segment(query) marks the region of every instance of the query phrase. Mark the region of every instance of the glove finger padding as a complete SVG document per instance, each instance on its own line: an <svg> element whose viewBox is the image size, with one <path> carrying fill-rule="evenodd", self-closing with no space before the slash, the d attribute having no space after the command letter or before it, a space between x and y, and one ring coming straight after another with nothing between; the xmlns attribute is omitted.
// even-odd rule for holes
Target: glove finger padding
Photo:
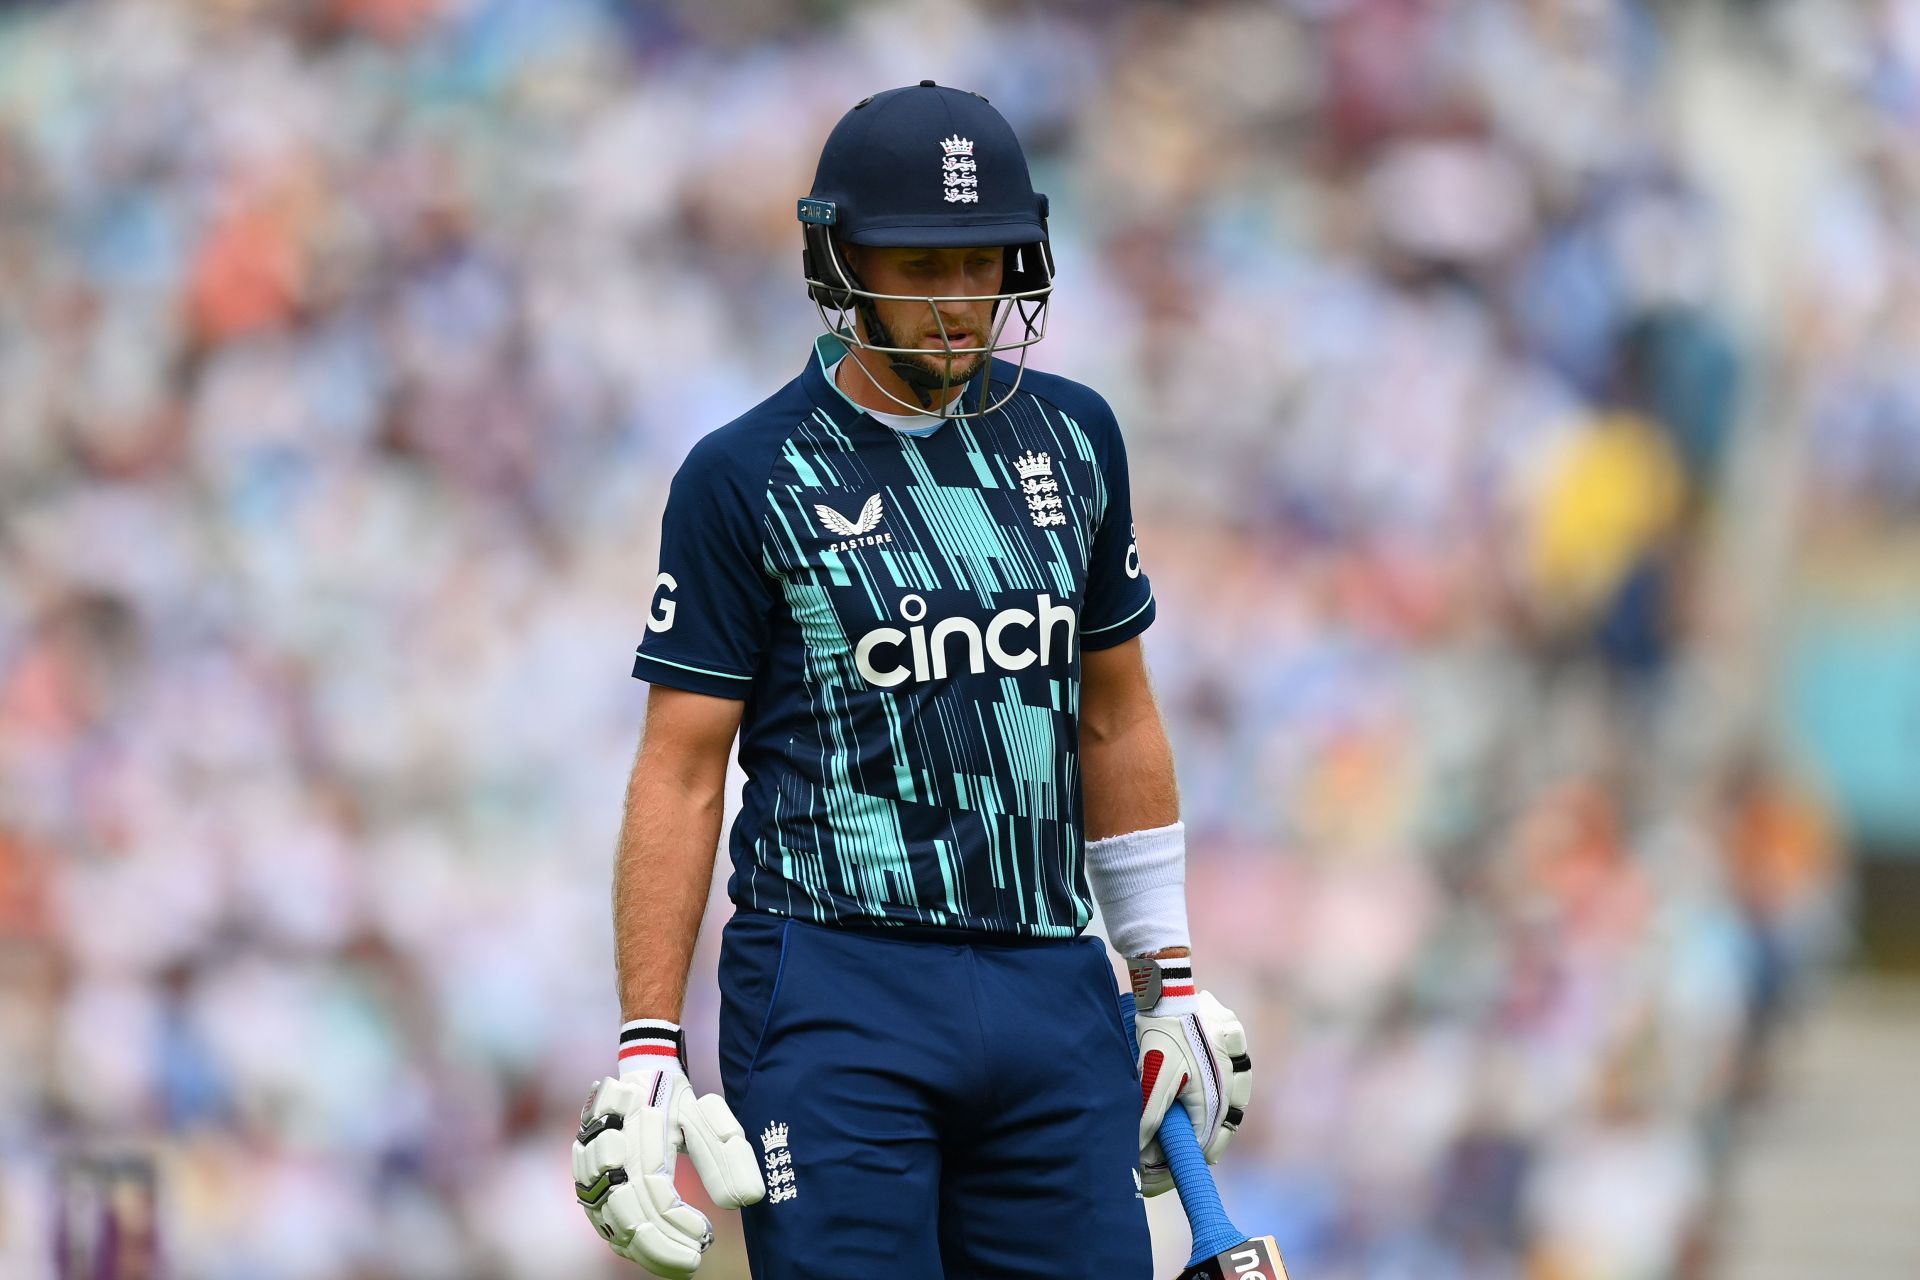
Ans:
<svg viewBox="0 0 1920 1280"><path fill-rule="evenodd" d="M1142 1142L1156 1134L1173 1097L1177 1095L1203 1148L1217 1129L1223 1113L1224 1064L1210 1048L1197 1014L1170 1018L1142 1018L1138 1019L1143 1107ZM1155 1071L1154 1055L1159 1054L1162 1065Z"/></svg>
<svg viewBox="0 0 1920 1280"><path fill-rule="evenodd" d="M689 1280L699 1265L702 1253L697 1235L692 1243L678 1229L663 1229L659 1224L656 1205L658 1190L650 1185L644 1190L628 1182L614 1188L607 1200L602 1214L613 1235L608 1238L622 1257L639 1264L655 1275L671 1280ZM652 1184L654 1177L641 1179L643 1184Z"/></svg>
<svg viewBox="0 0 1920 1280"><path fill-rule="evenodd" d="M1217 1163L1243 1121L1253 1088L1252 1067L1244 1027L1238 1018L1209 992L1203 991L1199 993L1201 1026L1217 1063L1224 1073L1221 1090L1224 1100L1215 1129L1201 1144L1208 1163Z"/></svg>
<svg viewBox="0 0 1920 1280"><path fill-rule="evenodd" d="M1191 1074L1188 1051L1181 1036L1174 1033L1179 1020L1155 1020L1158 1025L1148 1025L1143 1017L1138 1034L1140 1079L1142 1102L1138 1140L1143 1150L1153 1142L1170 1107L1190 1081Z"/></svg>
<svg viewBox="0 0 1920 1280"><path fill-rule="evenodd" d="M634 1094L632 1087L617 1079L607 1078L596 1082L582 1111L580 1128L572 1148L572 1162L577 1198L603 1237L612 1238L595 1213L603 1208L614 1186L625 1182L628 1148L624 1125Z"/></svg>
<svg viewBox="0 0 1920 1280"><path fill-rule="evenodd" d="M676 1098L676 1114L680 1120L684 1145L707 1192L718 1207L737 1208L760 1202L766 1191L754 1148L723 1098L712 1093L695 1099L690 1090Z"/></svg>
<svg viewBox="0 0 1920 1280"><path fill-rule="evenodd" d="M628 1121L629 1145L629 1176L641 1179L648 1193L642 1198L648 1221L670 1239L686 1243L700 1253L711 1240L711 1225L704 1215L680 1199L673 1179L678 1150L675 1115L692 1100L690 1088L676 1072L667 1104L642 1108Z"/></svg>

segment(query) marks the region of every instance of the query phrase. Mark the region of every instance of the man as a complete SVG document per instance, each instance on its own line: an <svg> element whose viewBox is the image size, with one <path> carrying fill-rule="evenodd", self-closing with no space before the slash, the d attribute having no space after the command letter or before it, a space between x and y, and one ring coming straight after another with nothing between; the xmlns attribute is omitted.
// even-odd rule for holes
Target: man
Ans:
<svg viewBox="0 0 1920 1280"><path fill-rule="evenodd" d="M1045 212L1011 128L981 96L925 82L864 99L832 130L801 214L808 285L828 327L796 380L695 446L671 485L650 617L633 672L653 685L626 808L614 885L622 1073L594 1087L573 1153L578 1195L596 1229L622 1254L661 1276L690 1276L712 1236L706 1219L674 1194L674 1153L687 1150L715 1204L740 1207L755 1277L1141 1277L1151 1261L1141 1190L1163 1191L1167 1177L1152 1132L1177 1096L1215 1159L1238 1124L1252 1082L1240 1026L1192 984L1184 898L1184 853L1171 754L1148 685L1138 637L1155 615L1133 534L1125 453L1111 410L1088 388L1025 368L1053 280ZM731 839L733 915L721 943L723 1100L691 1093L678 1019L719 833L728 750L737 732L747 783ZM1128 1052L1105 948L1080 934L1090 920L1089 882L1140 992L1140 1059Z"/></svg>

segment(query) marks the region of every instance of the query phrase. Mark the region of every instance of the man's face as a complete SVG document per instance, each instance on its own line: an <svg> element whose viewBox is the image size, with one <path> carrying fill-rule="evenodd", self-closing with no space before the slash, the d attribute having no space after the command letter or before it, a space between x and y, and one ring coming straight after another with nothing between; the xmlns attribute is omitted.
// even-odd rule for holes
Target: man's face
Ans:
<svg viewBox="0 0 1920 1280"><path fill-rule="evenodd" d="M989 344L993 314L992 296L1002 288L1004 251L1002 247L956 248L918 248L843 246L863 286L871 292L970 299L925 303L883 300L873 303L896 345L928 353L906 357L952 382L963 382L978 369L985 356L980 354L947 356L945 348L979 348Z"/></svg>

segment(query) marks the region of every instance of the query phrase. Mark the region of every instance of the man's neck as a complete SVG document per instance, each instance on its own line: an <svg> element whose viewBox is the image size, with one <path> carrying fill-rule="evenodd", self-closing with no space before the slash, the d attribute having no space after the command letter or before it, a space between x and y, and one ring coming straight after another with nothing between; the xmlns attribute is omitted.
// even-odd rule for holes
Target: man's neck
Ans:
<svg viewBox="0 0 1920 1280"><path fill-rule="evenodd" d="M867 354L850 347L835 372L836 385L854 403L869 411L890 414L903 414L916 411L940 417L937 407L920 407L918 395L879 357L884 368L876 374L861 358ZM946 404L964 392L965 382L960 382L950 388ZM889 391L899 399L889 398Z"/></svg>

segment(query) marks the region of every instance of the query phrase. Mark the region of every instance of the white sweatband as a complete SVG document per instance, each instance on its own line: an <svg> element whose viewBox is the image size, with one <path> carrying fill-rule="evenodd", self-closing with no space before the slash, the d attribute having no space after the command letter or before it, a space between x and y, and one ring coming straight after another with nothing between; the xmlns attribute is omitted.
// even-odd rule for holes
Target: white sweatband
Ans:
<svg viewBox="0 0 1920 1280"><path fill-rule="evenodd" d="M1186 859L1183 822L1104 838L1086 844L1086 866L1089 880L1113 946L1123 957L1134 957L1169 948L1190 946L1184 879Z"/></svg>

